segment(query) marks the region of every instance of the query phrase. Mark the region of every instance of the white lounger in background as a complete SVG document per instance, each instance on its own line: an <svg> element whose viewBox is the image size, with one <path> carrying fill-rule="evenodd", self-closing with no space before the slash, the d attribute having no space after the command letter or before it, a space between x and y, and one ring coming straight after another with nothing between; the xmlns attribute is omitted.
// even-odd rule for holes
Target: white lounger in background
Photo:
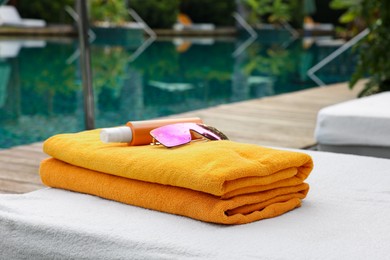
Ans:
<svg viewBox="0 0 390 260"><path fill-rule="evenodd" d="M176 22L173 26L173 29L177 31L188 30L210 31L216 30L215 29L215 25L211 23L193 23L193 22L190 17L189 17L185 14L180 13L178 16L177 23Z"/></svg>
<svg viewBox="0 0 390 260"><path fill-rule="evenodd" d="M327 107L319 111L317 119L317 123L315 133L315 137L317 141L319 150L326 151L356 154L386 158L390 158L390 91L377 94L345 102Z"/></svg>
<svg viewBox="0 0 390 260"><path fill-rule="evenodd" d="M301 207L281 216L244 225L228 226L205 223L188 218L122 204L92 196L56 189L49 188L22 195L0 195L0 259L225 259L383 259L388 259L390 255L390 160L377 158L312 151L303 151L312 155L315 166L313 171L307 180L311 187L308 196L303 202Z"/></svg>
<svg viewBox="0 0 390 260"><path fill-rule="evenodd" d="M47 23L43 20L39 19L22 19L19 14L17 10L14 6L10 6L6 5L4 6L0 6L0 25L4 26L23 27L45 27Z"/></svg>

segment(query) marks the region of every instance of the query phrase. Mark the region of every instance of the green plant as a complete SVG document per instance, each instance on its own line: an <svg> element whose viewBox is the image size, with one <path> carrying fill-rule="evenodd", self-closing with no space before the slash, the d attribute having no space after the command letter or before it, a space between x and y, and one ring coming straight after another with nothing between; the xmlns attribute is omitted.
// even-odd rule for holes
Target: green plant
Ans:
<svg viewBox="0 0 390 260"><path fill-rule="evenodd" d="M287 2L282 0L242 0L248 6L250 10L249 17L249 21L252 23L260 23L266 20L267 22L274 23L288 22L292 20L293 16L293 11L295 11L296 4L297 0Z"/></svg>
<svg viewBox="0 0 390 260"><path fill-rule="evenodd" d="M294 1L289 1L289 10L291 14L291 18L288 22L295 28L302 28L305 14L306 15L311 15L310 11L309 9L308 11L306 7L302 8L302 0L292 0ZM314 11L315 10L310 10L312 11Z"/></svg>
<svg viewBox="0 0 390 260"><path fill-rule="evenodd" d="M130 19L127 9L125 1L119 0L91 0L90 3L90 17L92 22L100 22L104 21L118 25L123 24Z"/></svg>
<svg viewBox="0 0 390 260"><path fill-rule="evenodd" d="M236 4L235 0L215 0L211 1L209 0L182 0L180 3L180 12L181 12L189 16L193 22L198 23L212 23L218 26L234 26L235 21L232 15L236 10Z"/></svg>
<svg viewBox="0 0 390 260"><path fill-rule="evenodd" d="M362 19L361 15L363 10L361 9L363 8L362 4L362 0L332 0L330 3L330 7L335 10L342 10L344 11L339 18L339 22L342 24L347 25L347 28L342 27L338 27L337 30L340 34L346 36L350 35L354 35L363 29L361 27L366 27L366 23Z"/></svg>
<svg viewBox="0 0 390 260"><path fill-rule="evenodd" d="M55 0L57 1L49 0L16 0L16 6L21 16L23 17L44 19L48 23L72 23L73 19L66 13L65 8L66 5L73 7L74 5L74 0Z"/></svg>
<svg viewBox="0 0 390 260"><path fill-rule="evenodd" d="M175 22L176 22L179 8L179 0L163 0L165 1L157 0L133 0L129 2L129 7L135 10L143 20L145 20L148 25L153 28L171 28Z"/></svg>
<svg viewBox="0 0 390 260"><path fill-rule="evenodd" d="M362 22L367 26L370 31L368 35L358 44L358 63L357 68L349 82L350 88L353 88L359 80L368 76L369 79L364 88L359 94L359 96L369 95L371 94L390 90L390 52L387 50L390 45L390 1L386 0L350 0L346 1L336 0L332 0L332 8L347 8L345 13L341 18L343 22L354 23L359 20L358 26L362 26Z"/></svg>

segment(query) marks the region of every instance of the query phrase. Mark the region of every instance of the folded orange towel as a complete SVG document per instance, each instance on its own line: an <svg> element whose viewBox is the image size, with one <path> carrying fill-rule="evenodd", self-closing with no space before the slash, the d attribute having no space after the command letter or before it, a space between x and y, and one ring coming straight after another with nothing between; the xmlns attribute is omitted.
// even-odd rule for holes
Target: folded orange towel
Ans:
<svg viewBox="0 0 390 260"><path fill-rule="evenodd" d="M232 197L228 199L222 199L216 196L206 193L178 187L145 182L102 173L71 165L55 159L51 158L45 160L41 163L40 172L41 178L44 184L51 187L60 188L95 195L104 198L142 207L179 215L185 216L204 221L225 224L242 224L251 222L262 219L274 217L289 211L301 205L301 201L307 194L309 187L306 183L302 183L296 185L284 187ZM207 179L203 181L207 184Z"/></svg>
<svg viewBox="0 0 390 260"><path fill-rule="evenodd" d="M102 143L99 138L100 129L72 134L62 134L51 137L44 144L44 151L53 157L66 163L100 172L136 180L185 188L215 195L224 198L229 198L244 194L301 184L308 176L312 169L313 163L310 156L303 153L267 148L255 145L238 143L230 141L220 141L198 142L175 148L168 149L162 146L131 146L119 143Z"/></svg>

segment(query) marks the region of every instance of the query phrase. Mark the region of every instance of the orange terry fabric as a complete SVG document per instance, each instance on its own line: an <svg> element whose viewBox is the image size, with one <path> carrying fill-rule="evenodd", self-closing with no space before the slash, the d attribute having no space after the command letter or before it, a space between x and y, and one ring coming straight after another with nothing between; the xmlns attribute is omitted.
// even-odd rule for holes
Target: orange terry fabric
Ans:
<svg viewBox="0 0 390 260"><path fill-rule="evenodd" d="M306 196L309 187L305 182L294 186L283 187L261 192L257 192L225 199L206 193L183 188L140 181L97 172L65 163L53 158L45 159L41 164L40 171L41 178L44 184L51 187L64 189L89 194L116 201L137 206L160 211L189 217L203 221L224 224L242 224L251 222L262 219L278 216L295 208L301 206L301 200Z"/></svg>
<svg viewBox="0 0 390 260"><path fill-rule="evenodd" d="M272 217L278 216L301 205L301 200L308 194L309 186L304 181L313 169L312 157L303 153L266 148L261 146L224 141L197 142L171 149L160 146L130 146L126 144L116 143L107 144L100 141L99 136L100 129L72 134L62 134L51 137L44 144L44 151L53 157L42 162L40 172L43 183L51 187L60 188L93 195L137 206L189 217L203 221L226 224L241 224Z"/></svg>
<svg viewBox="0 0 390 260"><path fill-rule="evenodd" d="M100 141L99 136L100 129L72 134L63 134L50 137L44 144L44 151L49 155L66 163L104 173L142 181L185 188L207 193L224 198L250 193L260 190L268 190L278 187L301 183L307 178L313 167L311 156L303 153L266 148L256 145L239 143L228 141L197 142L175 148L168 149L162 146L130 146L126 144L114 143L107 144Z"/></svg>

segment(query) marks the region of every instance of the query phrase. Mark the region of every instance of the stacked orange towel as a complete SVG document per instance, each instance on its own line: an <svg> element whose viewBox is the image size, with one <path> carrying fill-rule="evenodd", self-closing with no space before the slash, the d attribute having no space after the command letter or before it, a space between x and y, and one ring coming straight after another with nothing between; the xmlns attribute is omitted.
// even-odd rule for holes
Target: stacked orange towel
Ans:
<svg viewBox="0 0 390 260"><path fill-rule="evenodd" d="M259 146L226 141L199 142L175 148L168 149L162 146L130 146L118 143L105 144L99 140L99 129L77 133L57 135L48 139L44 144L44 151L53 157L42 162L40 172L43 183L51 187L61 188L94 195L129 204L170 213L186 216L203 221L227 224L242 224L266 218L274 217L300 206L302 200L307 194L309 187L304 181L312 170L313 164L311 157L303 153L272 149Z"/></svg>

